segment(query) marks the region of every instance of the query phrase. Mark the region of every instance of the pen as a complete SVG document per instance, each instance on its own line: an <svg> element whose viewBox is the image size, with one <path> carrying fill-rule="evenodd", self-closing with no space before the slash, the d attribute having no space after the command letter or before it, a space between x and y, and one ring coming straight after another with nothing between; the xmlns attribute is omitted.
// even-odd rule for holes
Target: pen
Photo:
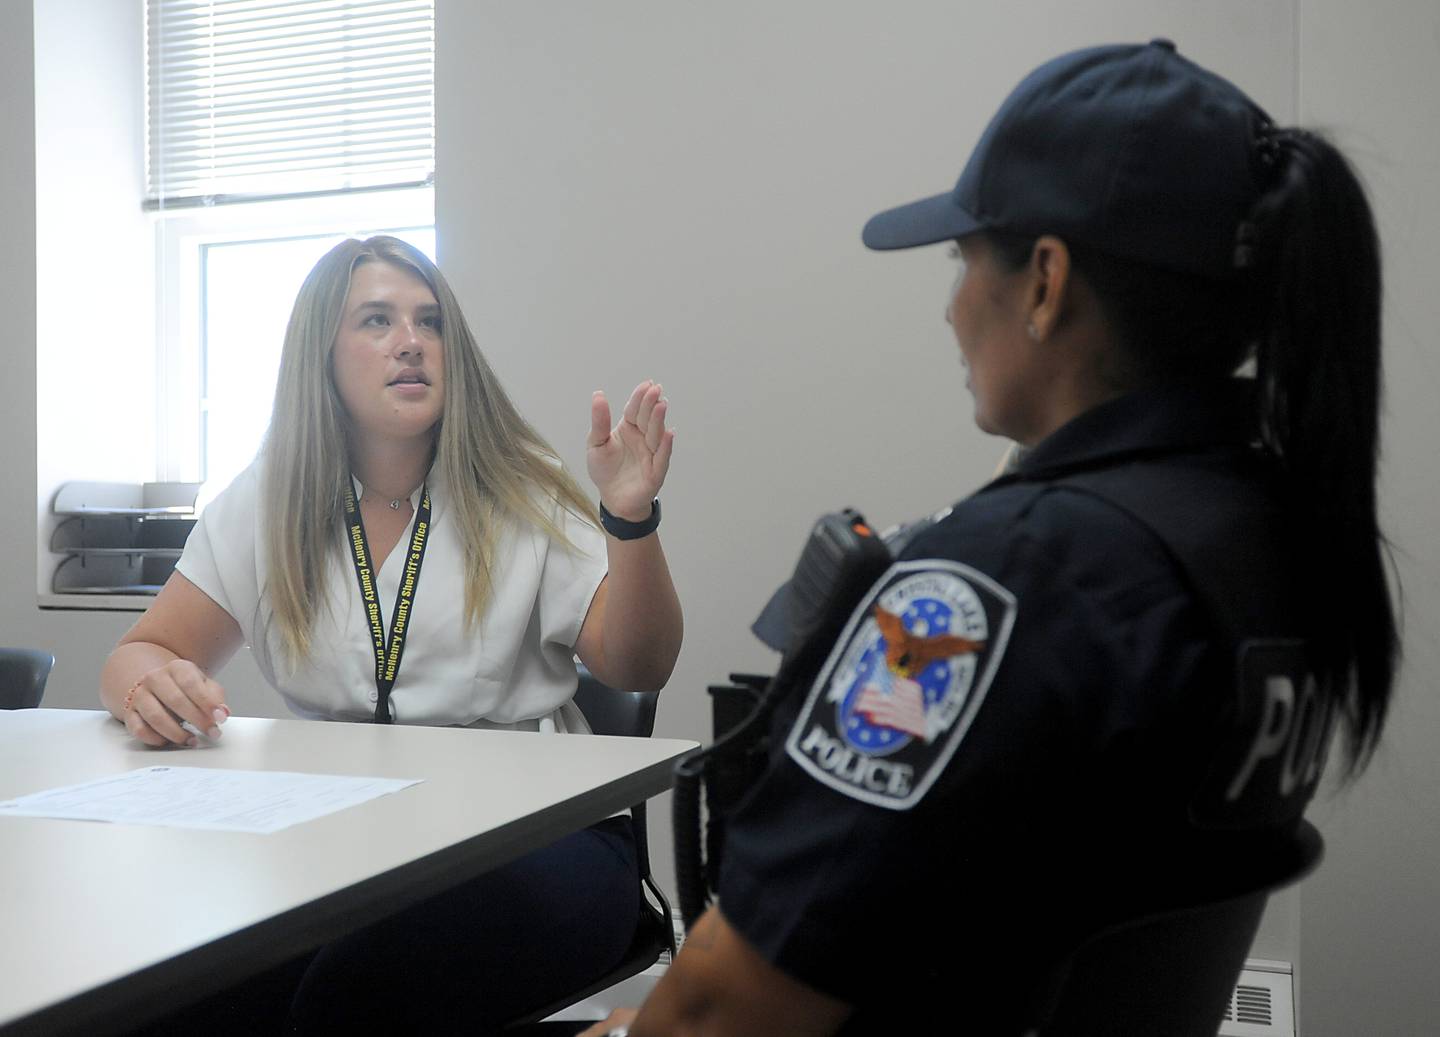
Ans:
<svg viewBox="0 0 1440 1037"><path fill-rule="evenodd" d="M214 744L214 741L205 733L199 729L188 720L183 720L179 723L183 730L195 737L200 744Z"/></svg>

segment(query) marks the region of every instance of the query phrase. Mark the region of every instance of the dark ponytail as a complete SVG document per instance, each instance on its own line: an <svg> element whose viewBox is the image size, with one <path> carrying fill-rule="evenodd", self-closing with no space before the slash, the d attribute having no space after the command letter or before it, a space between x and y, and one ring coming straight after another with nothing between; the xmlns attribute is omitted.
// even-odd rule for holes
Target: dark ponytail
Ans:
<svg viewBox="0 0 1440 1037"><path fill-rule="evenodd" d="M1262 138L1259 152L1272 173L1273 182L1251 213L1254 247L1252 282L1256 289L1256 367L1263 441L1281 462L1312 587L1305 598L1311 610L1307 623L1318 673L1337 689L1346 730L1348 772L1352 777L1369 760L1387 713L1399 644L1384 560L1385 543L1375 516L1381 389L1381 273L1379 244L1365 192L1345 158L1330 143L1307 131L1269 129Z"/></svg>
<svg viewBox="0 0 1440 1037"><path fill-rule="evenodd" d="M1237 237L1237 276L1223 280L1170 271L1067 241L1076 273L1090 285L1117 340L1102 377L1122 391L1167 381L1226 377L1254 357L1263 443L1283 470L1303 576L1304 628L1317 676L1337 697L1346 735L1347 777L1358 775L1372 753L1387 714L1399 646L1385 563L1386 543L1377 525L1376 486L1381 388L1381 278L1378 240L1366 194L1345 158L1323 138L1304 130L1264 128L1255 146L1256 164L1265 189ZM1004 231L984 231L1001 265L1019 271L1030 261L1036 237Z"/></svg>

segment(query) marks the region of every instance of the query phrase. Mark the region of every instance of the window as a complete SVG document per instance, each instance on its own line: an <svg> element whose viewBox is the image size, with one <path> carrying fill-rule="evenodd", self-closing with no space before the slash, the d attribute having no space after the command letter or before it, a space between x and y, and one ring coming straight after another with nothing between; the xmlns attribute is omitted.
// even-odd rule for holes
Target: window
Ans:
<svg viewBox="0 0 1440 1037"><path fill-rule="evenodd" d="M148 95L147 202L158 208L422 184L433 174L434 132L433 105L434 17L432 0L149 0L147 9Z"/></svg>
<svg viewBox="0 0 1440 1037"><path fill-rule="evenodd" d="M263 385L274 385L290 305L301 282L319 256L345 235L327 234L252 241L222 241L201 246L202 309L201 344L201 479L224 486L250 462L262 440L268 420L268 408L256 406L255 392ZM434 259L434 232L432 227L402 228L378 228L408 240ZM359 231L356 236L364 237L376 231Z"/></svg>
<svg viewBox="0 0 1440 1037"><path fill-rule="evenodd" d="M408 240L434 259L433 196L429 189L380 194L252 203L168 217L159 225L161 346L157 360L160 375L157 449L160 480L208 482L210 493L224 487L255 455L267 426L285 328L296 293L313 263L341 238L388 233Z"/></svg>
<svg viewBox="0 0 1440 1037"><path fill-rule="evenodd" d="M253 459L268 421L284 330L298 286L317 258L342 237L387 232L407 239L434 258L433 1L426 0L147 0L147 147L145 207L154 214L157 256L157 473L160 480L208 481L213 493Z"/></svg>

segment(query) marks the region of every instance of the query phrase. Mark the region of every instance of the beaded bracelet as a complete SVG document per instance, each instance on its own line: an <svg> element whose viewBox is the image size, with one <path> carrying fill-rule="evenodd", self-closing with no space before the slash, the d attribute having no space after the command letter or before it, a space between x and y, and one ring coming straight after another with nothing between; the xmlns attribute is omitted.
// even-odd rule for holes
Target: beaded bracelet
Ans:
<svg viewBox="0 0 1440 1037"><path fill-rule="evenodd" d="M134 695L143 683L143 678L140 679L127 691L123 703L123 712L131 712Z"/></svg>

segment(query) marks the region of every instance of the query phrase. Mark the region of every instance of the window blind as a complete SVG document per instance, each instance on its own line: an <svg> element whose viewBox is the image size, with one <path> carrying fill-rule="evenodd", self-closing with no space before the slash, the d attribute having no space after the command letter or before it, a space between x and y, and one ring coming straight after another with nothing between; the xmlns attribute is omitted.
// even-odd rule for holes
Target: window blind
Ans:
<svg viewBox="0 0 1440 1037"><path fill-rule="evenodd" d="M418 185L434 178L434 0L147 0L147 97L148 103L147 208L163 208Z"/></svg>

